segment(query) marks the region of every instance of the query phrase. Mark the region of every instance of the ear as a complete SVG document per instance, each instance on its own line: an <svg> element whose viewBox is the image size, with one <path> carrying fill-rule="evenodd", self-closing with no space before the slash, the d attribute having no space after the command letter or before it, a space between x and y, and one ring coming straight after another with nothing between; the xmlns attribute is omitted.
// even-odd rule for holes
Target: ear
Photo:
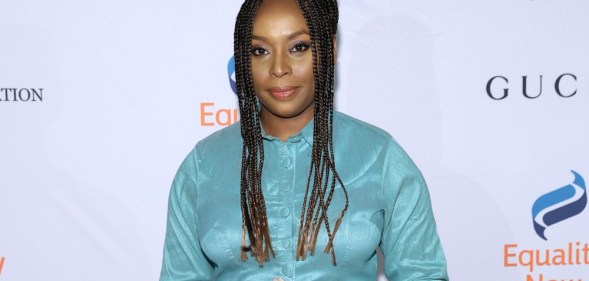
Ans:
<svg viewBox="0 0 589 281"><path fill-rule="evenodd" d="M333 36L333 41L332 39L333 45L333 54L334 64L336 63L337 59L337 43L336 36Z"/></svg>

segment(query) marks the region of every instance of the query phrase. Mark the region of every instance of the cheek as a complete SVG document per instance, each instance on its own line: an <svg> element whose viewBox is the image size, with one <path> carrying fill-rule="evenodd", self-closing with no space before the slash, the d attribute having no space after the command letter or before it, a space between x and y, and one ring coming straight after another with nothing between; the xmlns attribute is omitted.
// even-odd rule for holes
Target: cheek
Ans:
<svg viewBox="0 0 589 281"><path fill-rule="evenodd" d="M263 74L266 73L262 64L252 62L252 80L255 92L257 93L261 88L262 90L263 86L264 80L267 75Z"/></svg>
<svg viewBox="0 0 589 281"><path fill-rule="evenodd" d="M296 69L295 71L295 75L301 79L305 81L305 83L311 90L314 89L314 79L313 68L312 59L309 59L309 61L300 63Z"/></svg>

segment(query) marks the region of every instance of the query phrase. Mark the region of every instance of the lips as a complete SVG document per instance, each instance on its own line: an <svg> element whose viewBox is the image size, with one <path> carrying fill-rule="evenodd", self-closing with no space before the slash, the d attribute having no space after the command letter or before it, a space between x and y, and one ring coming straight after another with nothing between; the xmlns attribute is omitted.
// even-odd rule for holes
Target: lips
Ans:
<svg viewBox="0 0 589 281"><path fill-rule="evenodd" d="M288 99L295 94L298 87L290 86L286 86L288 87L273 87L269 89L268 90L271 95L275 98L279 100L284 100Z"/></svg>

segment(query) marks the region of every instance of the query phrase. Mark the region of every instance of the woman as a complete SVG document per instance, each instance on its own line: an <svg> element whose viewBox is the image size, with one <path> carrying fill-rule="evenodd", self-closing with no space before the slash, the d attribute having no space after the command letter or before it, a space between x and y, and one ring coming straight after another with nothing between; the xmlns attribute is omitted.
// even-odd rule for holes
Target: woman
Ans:
<svg viewBox="0 0 589 281"><path fill-rule="evenodd" d="M200 141L182 164L176 176L170 192L168 221L161 280L376 280L376 249L380 246L384 255L385 273L390 280L447 280L446 263L436 230L426 185L418 169L393 139L386 132L333 110L334 70L338 13L336 0L246 0L237 17L235 32L236 77L241 116L241 121Z"/></svg>

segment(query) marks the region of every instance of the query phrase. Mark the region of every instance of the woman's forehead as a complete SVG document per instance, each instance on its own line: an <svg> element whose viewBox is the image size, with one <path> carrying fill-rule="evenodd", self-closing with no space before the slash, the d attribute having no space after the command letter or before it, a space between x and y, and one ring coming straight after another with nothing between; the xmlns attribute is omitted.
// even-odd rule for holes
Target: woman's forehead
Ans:
<svg viewBox="0 0 589 281"><path fill-rule="evenodd" d="M302 18L302 12L299 7L296 0L265 0L261 2L256 13L256 19L260 15L273 14L277 14L286 15L290 14L295 15L300 15Z"/></svg>
<svg viewBox="0 0 589 281"><path fill-rule="evenodd" d="M301 30L307 30L307 23L296 1L294 0L264 0L260 6L255 16L253 30L255 34L262 33L274 36L279 36Z"/></svg>

